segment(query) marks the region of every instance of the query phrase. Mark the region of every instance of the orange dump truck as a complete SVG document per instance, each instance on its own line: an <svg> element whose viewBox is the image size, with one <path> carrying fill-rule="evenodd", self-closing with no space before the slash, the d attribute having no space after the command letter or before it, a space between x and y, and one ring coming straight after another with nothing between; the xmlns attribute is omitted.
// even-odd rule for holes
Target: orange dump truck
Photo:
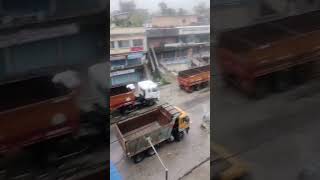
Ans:
<svg viewBox="0 0 320 180"><path fill-rule="evenodd" d="M60 84L56 84L52 83L50 77L33 77L28 79L0 84L1 97L0 110L0 153L4 153L13 149L17 149L40 142L78 132L79 124L79 120L80 112L75 103L75 98L76 92L67 88Z"/></svg>
<svg viewBox="0 0 320 180"><path fill-rule="evenodd" d="M223 32L219 35L218 47L215 51L217 56L216 61L221 73L222 77L228 82L249 95L253 95L257 97L264 97L270 91L280 91L285 90L293 85L301 83L316 76L320 58L320 10L312 12L277 20L231 30Z"/></svg>
<svg viewBox="0 0 320 180"><path fill-rule="evenodd" d="M133 90L130 89L123 85L124 86L120 86L111 88L110 93L110 110L113 111L117 110L124 111L129 107L134 105L136 98L134 94Z"/></svg>
<svg viewBox="0 0 320 180"><path fill-rule="evenodd" d="M183 89L188 92L192 92L201 88L208 86L210 79L210 65L205 65L207 66L203 66L181 71L178 74L178 82L181 89Z"/></svg>

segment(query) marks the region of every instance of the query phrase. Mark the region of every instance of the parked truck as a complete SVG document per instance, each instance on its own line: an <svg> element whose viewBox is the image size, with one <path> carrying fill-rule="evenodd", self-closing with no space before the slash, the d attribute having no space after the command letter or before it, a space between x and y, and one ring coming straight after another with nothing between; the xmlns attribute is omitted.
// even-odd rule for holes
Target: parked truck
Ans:
<svg viewBox="0 0 320 180"><path fill-rule="evenodd" d="M208 86L210 79L210 65L205 65L207 66L203 66L190 69L178 72L178 78L177 76L178 83L180 88L186 91L191 93L192 92L195 90L198 90L204 87Z"/></svg>
<svg viewBox="0 0 320 180"><path fill-rule="evenodd" d="M160 92L158 88L157 84L149 80L145 80L147 81L142 81L137 83L137 88L138 86L137 93L137 97L135 94L135 87L133 84L116 86L117 87L112 87L110 91L110 108L111 112L118 110L122 113L128 112L140 107L151 106L155 104L157 100L159 100L160 96Z"/></svg>
<svg viewBox="0 0 320 180"><path fill-rule="evenodd" d="M315 73L315 67L320 57L320 11L316 11L308 13L289 17L282 19L235 29L223 32L219 35L218 44L216 51L216 58L219 69L223 78L243 91L250 95L262 97L271 90L285 90L291 85L298 84L312 78Z"/></svg>
<svg viewBox="0 0 320 180"><path fill-rule="evenodd" d="M190 121L188 115L182 110L169 104L160 105L153 109L144 113L129 118L123 121L116 123L115 128L117 137L126 155L134 160L135 163L141 162L144 158L146 154L151 155L154 153L151 147L146 138L150 137L152 142L155 146L166 140L171 141L178 141L182 140L184 136L184 132L188 133L190 125Z"/></svg>

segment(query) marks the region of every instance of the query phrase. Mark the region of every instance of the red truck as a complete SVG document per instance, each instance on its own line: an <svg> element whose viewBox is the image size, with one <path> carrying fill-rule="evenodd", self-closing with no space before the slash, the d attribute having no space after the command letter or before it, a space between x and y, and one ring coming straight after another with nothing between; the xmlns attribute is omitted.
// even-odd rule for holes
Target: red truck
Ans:
<svg viewBox="0 0 320 180"><path fill-rule="evenodd" d="M179 72L177 78L180 88L190 93L201 88L208 86L210 79L210 65L205 65L207 66L203 66L190 69L182 71Z"/></svg>
<svg viewBox="0 0 320 180"><path fill-rule="evenodd" d="M284 90L292 85L301 83L313 76L317 62L320 58L320 11L313 12L264 23L227 31L220 34L216 51L216 60L223 79L229 82L248 94L257 97L263 97L271 90Z"/></svg>

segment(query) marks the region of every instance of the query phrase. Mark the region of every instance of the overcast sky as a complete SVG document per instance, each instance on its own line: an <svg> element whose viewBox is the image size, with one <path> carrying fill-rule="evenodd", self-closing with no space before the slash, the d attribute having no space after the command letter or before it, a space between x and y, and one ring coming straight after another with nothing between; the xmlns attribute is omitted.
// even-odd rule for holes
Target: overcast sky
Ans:
<svg viewBox="0 0 320 180"><path fill-rule="evenodd" d="M154 12L159 10L158 4L161 2L165 2L168 6L169 8L173 8L176 9L181 8L185 9L189 11L192 11L194 5L196 5L200 2L204 2L209 8L210 4L210 0L134 0L136 4L136 7L139 8L148 9L150 13L151 12ZM119 2L120 0L110 0L110 9L111 11L115 10L119 10ZM130 1L128 0L121 0L123 1Z"/></svg>

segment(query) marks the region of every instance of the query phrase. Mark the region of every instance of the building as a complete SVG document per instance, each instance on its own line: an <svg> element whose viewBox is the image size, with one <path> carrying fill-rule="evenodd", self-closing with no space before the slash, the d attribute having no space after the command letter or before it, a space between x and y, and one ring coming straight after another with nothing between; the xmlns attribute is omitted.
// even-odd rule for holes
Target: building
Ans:
<svg viewBox="0 0 320 180"><path fill-rule="evenodd" d="M198 16L194 15L185 15L181 16L156 16L152 17L151 23L153 28L170 27L183 26L198 25Z"/></svg>
<svg viewBox="0 0 320 180"><path fill-rule="evenodd" d="M153 57L156 61L169 71L175 71L175 72L187 69L194 65L201 65L201 59L205 57L208 59L210 56L210 28L209 24L204 26L181 26L170 28L151 28L147 30L147 37L148 47L154 50L155 57Z"/></svg>
<svg viewBox="0 0 320 180"><path fill-rule="evenodd" d="M147 50L146 41L145 30L143 27L131 28L112 28L110 32L110 52L111 72L110 76L111 78L111 82L112 86L123 84L135 83L142 80L146 78L146 71L145 67L146 61L145 54Z"/></svg>

